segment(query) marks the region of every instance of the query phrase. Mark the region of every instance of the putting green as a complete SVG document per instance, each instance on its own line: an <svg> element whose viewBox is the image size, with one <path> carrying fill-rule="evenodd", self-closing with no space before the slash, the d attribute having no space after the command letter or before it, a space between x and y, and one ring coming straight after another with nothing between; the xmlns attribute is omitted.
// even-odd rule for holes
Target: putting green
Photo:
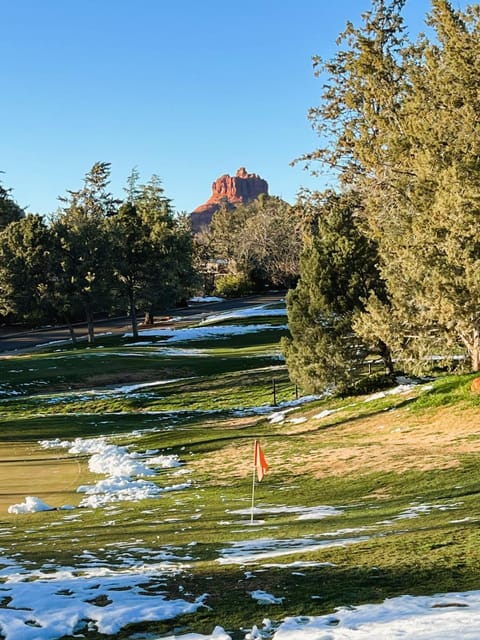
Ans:
<svg viewBox="0 0 480 640"><path fill-rule="evenodd" d="M30 443L5 442L0 444L0 514L5 514L10 505L24 502L26 496L35 496L40 498L49 505L53 507L59 507L66 504L77 506L83 495L76 492L77 487L85 481L89 475L85 460L56 452L43 449L37 444Z"/></svg>

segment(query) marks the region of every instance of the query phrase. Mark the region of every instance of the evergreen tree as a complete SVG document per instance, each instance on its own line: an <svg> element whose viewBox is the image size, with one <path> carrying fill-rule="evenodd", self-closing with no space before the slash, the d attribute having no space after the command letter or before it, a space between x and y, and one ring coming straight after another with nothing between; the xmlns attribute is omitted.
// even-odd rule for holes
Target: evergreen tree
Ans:
<svg viewBox="0 0 480 640"><path fill-rule="evenodd" d="M108 219L108 230L112 251L112 263L115 279L121 295L127 299L132 328L133 336L138 338L137 307L138 296L142 294L149 276L149 272L152 255L152 249L149 239L148 230L135 205L127 201L120 208L117 214Z"/></svg>
<svg viewBox="0 0 480 640"><path fill-rule="evenodd" d="M311 116L320 133L328 138L327 146L305 156L305 161L317 160L337 169L343 182L354 186L363 199L363 231L378 244L380 270L388 289L388 303L372 296L365 313L353 324L357 333L370 340L388 340L395 358L405 370L420 371L427 365L431 356L458 353L463 346L472 370L480 371L479 250L476 228L479 214L479 182L480 132L478 94L480 13L475 5L464 11L455 10L447 0L433 0L428 22L434 33L432 40L423 35L413 44L406 38L401 13L403 0L375 0L360 29L349 24L341 42L347 46L320 69L329 75L321 106L311 111Z"/></svg>
<svg viewBox="0 0 480 640"><path fill-rule="evenodd" d="M192 259L193 243L189 224L184 216L176 216L170 201L165 195L160 178L155 175L145 185L141 185L134 190L134 205L138 218L143 240L139 240L139 250L142 243L142 265L136 265L142 274L138 281L137 301L145 308L145 323L152 323L155 313L165 311L187 297L190 293L194 277Z"/></svg>
<svg viewBox="0 0 480 640"><path fill-rule="evenodd" d="M110 175L110 164L97 162L86 175L82 189L68 192L70 196L59 198L64 204L63 210L53 224L52 229L55 235L59 260L57 274L57 295L66 314L70 315L79 303L82 307L88 328L88 339L91 344L94 340L94 313L101 311L108 311L113 285L113 271L111 261L111 245L106 226L106 219L115 213L117 202L107 189Z"/></svg>
<svg viewBox="0 0 480 640"><path fill-rule="evenodd" d="M17 221L25 216L25 212L15 201L11 196L11 189L5 189L0 183L0 230L6 227L9 223Z"/></svg>
<svg viewBox="0 0 480 640"><path fill-rule="evenodd" d="M3 316L12 315L16 321L35 323L43 321L51 315L53 266L52 257L52 238L49 229L40 216L31 214L12 222L0 233L0 309Z"/></svg>
<svg viewBox="0 0 480 640"><path fill-rule="evenodd" d="M290 377L308 392L320 392L330 388L340 392L357 380L369 351L352 330L352 322L356 313L363 309L364 301L373 290L382 297L386 294L376 266L377 258L376 247L360 231L357 220L360 208L359 197L353 193L339 195L332 192L322 194L304 195L300 205L310 228L300 262L300 279L295 289L287 294L287 306L291 338L282 342ZM386 365L391 369L388 351L384 344L377 344L376 349L385 359Z"/></svg>

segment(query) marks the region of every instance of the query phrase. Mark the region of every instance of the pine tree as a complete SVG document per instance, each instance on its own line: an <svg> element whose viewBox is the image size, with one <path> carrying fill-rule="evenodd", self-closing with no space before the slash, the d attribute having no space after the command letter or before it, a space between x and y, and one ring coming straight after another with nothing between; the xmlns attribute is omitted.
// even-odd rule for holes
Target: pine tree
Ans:
<svg viewBox="0 0 480 640"><path fill-rule="evenodd" d="M16 221L11 221L0 234L0 311L4 316L12 315L16 321L24 322L37 323L51 317L52 311L53 266L52 239L50 230L40 216L30 214Z"/></svg>
<svg viewBox="0 0 480 640"><path fill-rule="evenodd" d="M164 311L185 299L190 293L194 279L193 264L193 242L190 227L184 216L176 216L170 199L166 197L160 178L154 174L147 183L137 188L133 202L144 234L143 247L142 277L138 292L137 299L145 309L145 323L152 323L155 313Z"/></svg>
<svg viewBox="0 0 480 640"><path fill-rule="evenodd" d="M88 328L88 340L91 344L94 340L94 313L100 311L108 311L113 285L113 270L111 260L111 245L107 232L106 219L115 213L117 202L108 190L110 171L110 163L97 162L85 176L83 187L77 191L69 191L68 196L59 198L64 204L63 210L52 225L57 245L57 254L59 258L57 276L57 296L64 311L69 316L79 303L83 309Z"/></svg>
<svg viewBox="0 0 480 640"><path fill-rule="evenodd" d="M9 223L17 221L25 216L25 212L14 200L11 195L11 190L4 188L0 183L0 230L6 227Z"/></svg>
<svg viewBox="0 0 480 640"><path fill-rule="evenodd" d="M150 242L148 229L136 207L132 202L127 201L121 206L116 214L108 219L107 228L112 250L112 265L115 279L121 298L126 298L131 322L133 336L138 338L137 307L138 297L144 293L145 283L148 279L150 266L152 258L152 247Z"/></svg>

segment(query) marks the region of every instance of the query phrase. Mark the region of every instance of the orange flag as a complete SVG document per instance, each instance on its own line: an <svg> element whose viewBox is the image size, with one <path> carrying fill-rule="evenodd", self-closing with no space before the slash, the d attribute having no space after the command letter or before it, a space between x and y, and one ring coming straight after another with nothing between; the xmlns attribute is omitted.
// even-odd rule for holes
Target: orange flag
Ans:
<svg viewBox="0 0 480 640"><path fill-rule="evenodd" d="M255 441L254 458L254 463L257 473L258 481L262 480L266 472L268 471L269 467L267 463L263 452L258 441Z"/></svg>

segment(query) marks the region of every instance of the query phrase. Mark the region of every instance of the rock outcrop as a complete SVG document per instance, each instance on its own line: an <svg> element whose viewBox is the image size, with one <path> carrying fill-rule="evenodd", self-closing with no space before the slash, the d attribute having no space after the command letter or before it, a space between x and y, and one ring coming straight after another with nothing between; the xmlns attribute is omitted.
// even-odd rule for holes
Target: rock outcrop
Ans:
<svg viewBox="0 0 480 640"><path fill-rule="evenodd" d="M209 225L213 215L223 204L232 209L238 205L245 204L252 201L262 194L268 195L268 182L255 174L247 173L246 168L242 167L237 171L235 176L223 175L213 182L212 187L212 195L206 202L195 209L191 215L192 228L194 232L198 232L201 228Z"/></svg>

